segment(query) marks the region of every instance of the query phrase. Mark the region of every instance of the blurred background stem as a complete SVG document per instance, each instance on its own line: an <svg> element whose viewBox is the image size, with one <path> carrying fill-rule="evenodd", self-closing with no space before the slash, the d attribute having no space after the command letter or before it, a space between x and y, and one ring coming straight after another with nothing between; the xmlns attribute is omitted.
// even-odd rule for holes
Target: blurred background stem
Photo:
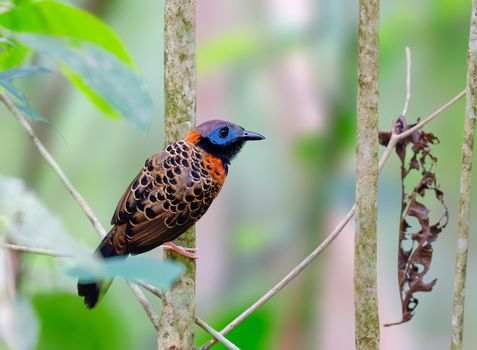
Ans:
<svg viewBox="0 0 477 350"><path fill-rule="evenodd" d="M476 115L477 103L477 0L473 0L470 20L469 41L467 60L468 67L467 72L466 107L464 129L464 137L462 149L462 158L461 173L460 192L458 212L457 237L457 247L455 267L453 300L452 304L451 341L451 349L456 350L463 350L464 313L466 276L468 255L468 243L470 220L471 188L472 180L472 162Z"/></svg>

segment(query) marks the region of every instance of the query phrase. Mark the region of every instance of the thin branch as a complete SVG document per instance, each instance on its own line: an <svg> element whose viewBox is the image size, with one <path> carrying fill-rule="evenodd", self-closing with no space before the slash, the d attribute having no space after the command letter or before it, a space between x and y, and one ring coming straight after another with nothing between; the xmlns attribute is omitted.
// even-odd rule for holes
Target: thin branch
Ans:
<svg viewBox="0 0 477 350"><path fill-rule="evenodd" d="M60 179L68 191L78 203L98 234L102 238L106 235L106 231L91 208L80 194L74 187L61 168L41 142L36 135L34 131L23 114L5 92L0 92L0 101L2 101L10 112L15 116L26 131L30 138L42 157L43 157ZM143 307L155 327L159 318L153 310L142 291L138 288L134 288L129 284L136 297Z"/></svg>
<svg viewBox="0 0 477 350"><path fill-rule="evenodd" d="M15 116L26 131L28 135L41 155L61 180L66 188L75 199L82 209L87 217L98 233L102 237L106 236L106 232L91 208L86 202L79 192L73 186L61 168L41 142L36 135L34 131L22 113L5 92L0 92L0 99Z"/></svg>
<svg viewBox="0 0 477 350"><path fill-rule="evenodd" d="M458 213L457 238L457 246L454 279L454 288L452 306L451 339L451 350L461 350L463 345L465 295L466 275L468 259L468 254L470 218L471 191L472 179L472 164L476 117L477 117L477 8L477 0L473 0L471 14L467 66L467 87L466 91L467 97L466 109L464 127L464 137L462 149L461 179L460 186L460 195Z"/></svg>
<svg viewBox="0 0 477 350"><path fill-rule="evenodd" d="M0 246L2 248L8 249L14 251L18 251L22 252L48 256L55 257L71 257L70 255L63 253L54 251L49 249L28 247L17 245L6 243L2 243Z"/></svg>
<svg viewBox="0 0 477 350"><path fill-rule="evenodd" d="M240 350L240 349L227 339L210 326L205 322L199 318L197 316L195 319L196 324L198 325L210 334L212 335L226 347L231 350Z"/></svg>
<svg viewBox="0 0 477 350"><path fill-rule="evenodd" d="M233 329L251 314L261 306L267 302L277 293L291 282L295 278L315 259L331 244L342 231L353 217L355 213L355 203L348 212L344 218L319 246L312 252L288 274L271 289L246 310L237 317L219 332L224 335ZM409 131L413 132L421 129L436 117L460 99L465 95L465 91L455 96L441 107L434 111L415 126L407 131L400 134L395 134L393 130L390 140L379 162L379 171L381 171L392 153L397 143L410 135ZM199 349L201 350L207 350L218 341L213 339Z"/></svg>
<svg viewBox="0 0 477 350"><path fill-rule="evenodd" d="M131 282L127 282L128 285L145 311L151 321L156 329L157 330L159 330L160 323L160 319L156 312L154 310L144 294L139 288L137 284Z"/></svg>
<svg viewBox="0 0 477 350"><path fill-rule="evenodd" d="M423 119L414 126L406 131L396 135L394 128L392 131L391 137L387 146L380 160L379 165L379 170L382 170L386 162L392 153L397 143L403 139L407 138L409 136L413 133L421 129L443 112L459 100L465 96L466 92L465 89L458 94L450 100Z"/></svg>
<svg viewBox="0 0 477 350"><path fill-rule="evenodd" d="M406 47L406 61L407 65L406 74L406 94L404 106L402 113L403 116L406 116L411 98L411 72L412 68L411 53L411 49L408 47Z"/></svg>

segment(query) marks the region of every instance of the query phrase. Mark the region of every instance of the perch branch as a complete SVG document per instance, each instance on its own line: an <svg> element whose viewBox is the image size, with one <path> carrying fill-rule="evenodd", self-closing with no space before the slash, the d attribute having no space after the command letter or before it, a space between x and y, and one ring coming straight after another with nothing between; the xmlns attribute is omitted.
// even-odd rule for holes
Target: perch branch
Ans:
<svg viewBox="0 0 477 350"><path fill-rule="evenodd" d="M106 232L105 230L91 208L80 194L71 183L58 164L41 142L36 135L33 129L30 125L25 117L15 104L5 92L0 92L0 101L2 101L10 112L18 119L42 157L43 157L60 179L69 192L78 203L101 238L105 236ZM154 326L157 328L156 323L158 316L155 314L142 291L137 288L132 288L134 294L145 310Z"/></svg>
<svg viewBox="0 0 477 350"><path fill-rule="evenodd" d="M468 245L470 221L471 190L472 180L472 169L473 147L475 130L477 102L477 0L473 0L470 23L469 45L467 59L467 85L466 92L467 98L464 127L464 137L462 149L461 179L460 186L460 195L458 211L457 240L457 246L454 279L454 288L452 306L451 337L451 350L462 350L463 345L465 295L466 276L468 257Z"/></svg>
<svg viewBox="0 0 477 350"><path fill-rule="evenodd" d="M246 310L237 317L219 332L224 335L233 329L251 314L261 306L267 302L277 293L291 282L295 278L313 261L331 244L342 231L353 217L355 212L355 203L344 218L316 249L313 251L288 274L271 289ZM407 137L412 133L422 128L459 100L465 95L465 91L462 91L439 108L423 119L412 128L400 134L395 134L393 129L391 138L379 162L379 171L381 171L389 158L396 144L401 140ZM199 349L203 350L207 350L218 341L213 339Z"/></svg>

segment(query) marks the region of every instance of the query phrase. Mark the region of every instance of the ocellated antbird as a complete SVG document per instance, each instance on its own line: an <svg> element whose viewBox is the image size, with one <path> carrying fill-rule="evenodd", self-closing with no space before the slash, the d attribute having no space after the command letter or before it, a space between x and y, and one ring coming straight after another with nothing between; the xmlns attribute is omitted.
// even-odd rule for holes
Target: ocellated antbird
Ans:
<svg viewBox="0 0 477 350"><path fill-rule="evenodd" d="M119 202L111 220L112 228L96 249L96 253L104 258L140 254L159 246L165 244L180 254L192 258L197 257L183 247L174 245L172 241L178 237L198 221L207 210L220 191L227 175L230 162L239 152L246 141L265 139L261 134L245 130L241 127L230 122L221 120L210 120L199 125L183 139L168 145L165 149L146 160L144 166L128 187ZM92 308L97 304L101 290L101 281L89 283L78 281L78 295L83 297L87 307Z"/></svg>

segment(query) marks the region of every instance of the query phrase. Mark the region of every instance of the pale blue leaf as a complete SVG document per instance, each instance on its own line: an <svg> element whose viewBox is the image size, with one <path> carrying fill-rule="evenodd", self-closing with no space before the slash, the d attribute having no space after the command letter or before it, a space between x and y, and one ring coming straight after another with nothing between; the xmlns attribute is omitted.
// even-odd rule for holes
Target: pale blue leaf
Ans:
<svg viewBox="0 0 477 350"><path fill-rule="evenodd" d="M39 66L26 66L26 67L10 69L11 70L4 71L0 73L0 80L10 82L17 79L40 73L45 73L52 72L51 70L45 67Z"/></svg>
<svg viewBox="0 0 477 350"><path fill-rule="evenodd" d="M181 265L171 261L154 259L146 257L134 256L126 258L120 257L116 257L105 259L91 259L67 270L67 274L78 278L85 282L118 277L134 281L143 281L161 289L167 289L183 273L184 267Z"/></svg>
<svg viewBox="0 0 477 350"><path fill-rule="evenodd" d="M33 120L40 121L45 121L45 119L42 115L30 108L29 104L22 92L17 89L11 84L7 81L0 80L0 86L4 87L7 91L11 93L19 102L15 103L18 109L28 116Z"/></svg>

